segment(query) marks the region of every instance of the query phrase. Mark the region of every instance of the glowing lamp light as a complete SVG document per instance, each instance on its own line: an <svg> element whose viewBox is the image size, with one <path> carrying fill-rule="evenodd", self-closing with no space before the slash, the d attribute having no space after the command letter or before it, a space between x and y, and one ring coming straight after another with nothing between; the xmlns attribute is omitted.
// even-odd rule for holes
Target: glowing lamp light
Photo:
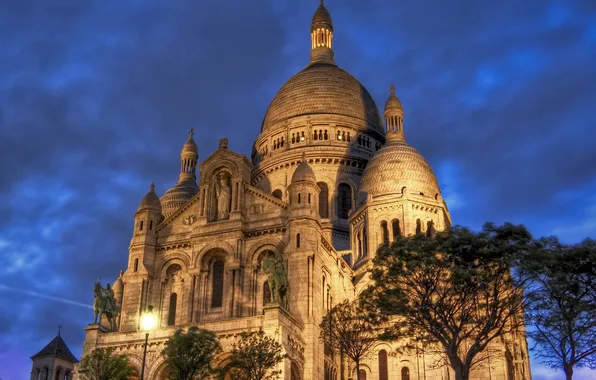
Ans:
<svg viewBox="0 0 596 380"><path fill-rule="evenodd" d="M340 135L338 135L338 139L341 140L342 140L342 136Z"/></svg>
<svg viewBox="0 0 596 380"><path fill-rule="evenodd" d="M301 136L300 141L304 141L305 139L305 137L303 136Z"/></svg>
<svg viewBox="0 0 596 380"><path fill-rule="evenodd" d="M141 319L140 323L142 330L148 332L154 329L157 325L157 319L154 313L153 312L153 306L148 306L148 309L141 315Z"/></svg>

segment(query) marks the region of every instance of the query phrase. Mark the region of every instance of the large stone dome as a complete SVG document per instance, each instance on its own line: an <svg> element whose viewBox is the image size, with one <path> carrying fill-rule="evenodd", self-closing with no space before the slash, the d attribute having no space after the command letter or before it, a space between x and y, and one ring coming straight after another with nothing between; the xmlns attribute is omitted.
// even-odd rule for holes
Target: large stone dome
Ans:
<svg viewBox="0 0 596 380"><path fill-rule="evenodd" d="M288 80L276 94L267 111L264 119L261 132L269 132L281 126L279 123L299 116L328 114L352 117L362 120L371 128L384 135L384 131L376 104L369 93L356 78L332 63L312 63Z"/></svg>
<svg viewBox="0 0 596 380"><path fill-rule="evenodd" d="M440 195L440 189L435 175L431 167L418 151L403 141L396 138L388 139L387 143L372 157L365 168L359 188L360 200L368 195L377 196L396 194L401 194L404 187L407 192L435 198Z"/></svg>

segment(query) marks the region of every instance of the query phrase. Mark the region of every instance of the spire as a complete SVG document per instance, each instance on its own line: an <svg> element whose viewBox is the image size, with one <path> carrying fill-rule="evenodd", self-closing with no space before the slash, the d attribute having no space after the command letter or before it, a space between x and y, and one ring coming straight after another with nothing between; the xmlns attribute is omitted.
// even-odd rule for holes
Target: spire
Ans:
<svg viewBox="0 0 596 380"><path fill-rule="evenodd" d="M180 169L179 182L181 182L189 179L196 180L196 167L198 159L198 149L193 137L194 135L194 130L191 128L189 132L189 136L182 149L181 154L181 164Z"/></svg>
<svg viewBox="0 0 596 380"><path fill-rule="evenodd" d="M390 95L385 105L385 109L384 113L386 126L386 134L387 140L405 141L403 129L403 119L404 113L402 104L395 94L395 87L392 83L390 86Z"/></svg>
<svg viewBox="0 0 596 380"><path fill-rule="evenodd" d="M333 35L333 26L331 17L322 0L321 0L318 8L314 14L313 17L310 30L311 34L311 63L323 62L324 63L335 64L333 57L334 57L334 53L332 49Z"/></svg>

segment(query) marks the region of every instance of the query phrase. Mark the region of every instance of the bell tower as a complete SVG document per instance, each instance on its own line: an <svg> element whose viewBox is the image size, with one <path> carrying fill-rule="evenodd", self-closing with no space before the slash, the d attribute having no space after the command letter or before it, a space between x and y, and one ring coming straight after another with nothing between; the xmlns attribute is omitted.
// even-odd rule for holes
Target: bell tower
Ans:
<svg viewBox="0 0 596 380"><path fill-rule="evenodd" d="M48 379L73 380L74 365L79 362L71 352L62 338L60 331L62 326L59 326L58 335L51 341L40 351L31 357L32 363L31 380Z"/></svg>

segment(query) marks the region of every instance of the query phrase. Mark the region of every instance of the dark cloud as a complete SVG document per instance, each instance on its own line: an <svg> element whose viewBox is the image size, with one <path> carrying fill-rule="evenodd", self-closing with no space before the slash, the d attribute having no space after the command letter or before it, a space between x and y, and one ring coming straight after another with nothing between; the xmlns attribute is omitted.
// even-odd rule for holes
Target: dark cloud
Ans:
<svg viewBox="0 0 596 380"><path fill-rule="evenodd" d="M24 378L29 369L13 355L33 355L54 336L57 324L62 323L65 339L78 356L84 336L83 326L91 320L91 310L68 302L91 303L91 284L99 276L111 282L126 265L133 213L152 180L161 194L176 182L179 150L189 128L195 128L201 160L216 150L218 139L227 135L233 150L249 155L269 101L284 81L307 64L309 43L308 26L317 1L175 1L7 0L0 2L0 210L0 300L10 307L0 315L0 378ZM594 113L596 72L596 9L593 1L503 1L496 3L472 1L327 1L335 24L336 61L365 84L382 108L392 81L406 109L406 138L426 156L436 170L447 199L451 199L453 221L476 227L486 220L524 222L538 235L559 231L570 239L578 237L568 232L574 225L587 233L596 219L596 189Z"/></svg>

